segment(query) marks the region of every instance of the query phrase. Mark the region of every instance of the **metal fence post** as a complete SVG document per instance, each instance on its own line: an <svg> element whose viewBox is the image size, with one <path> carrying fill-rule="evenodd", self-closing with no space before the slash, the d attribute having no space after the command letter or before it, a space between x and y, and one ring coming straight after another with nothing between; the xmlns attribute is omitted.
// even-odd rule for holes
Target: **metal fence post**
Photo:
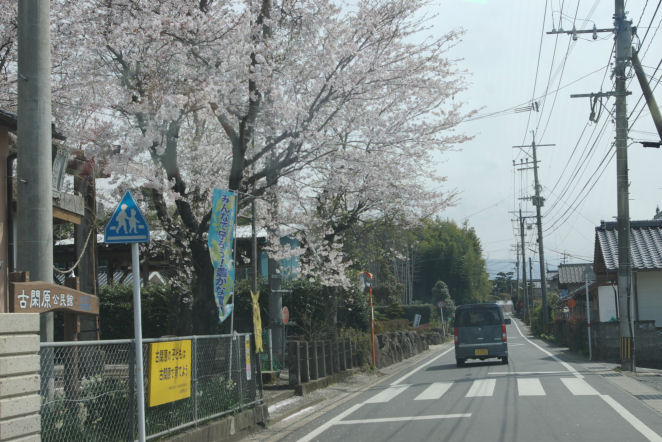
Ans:
<svg viewBox="0 0 662 442"><path fill-rule="evenodd" d="M243 398L244 394L243 385L243 379L245 375L245 371L244 371L241 363L242 359L241 355L245 353L239 350L241 347L238 342L237 355L237 365L239 385L239 404L241 408L243 405Z"/></svg>
<svg viewBox="0 0 662 442"><path fill-rule="evenodd" d="M198 384L198 359L197 336L193 336L192 343L192 349L193 377L193 418L197 426L198 420L198 396L197 392Z"/></svg>

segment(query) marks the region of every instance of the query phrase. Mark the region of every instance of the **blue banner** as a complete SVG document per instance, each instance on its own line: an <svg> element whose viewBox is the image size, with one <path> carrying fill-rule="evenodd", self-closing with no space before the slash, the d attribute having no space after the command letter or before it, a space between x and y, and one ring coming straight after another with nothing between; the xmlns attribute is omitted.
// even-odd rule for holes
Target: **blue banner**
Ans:
<svg viewBox="0 0 662 442"><path fill-rule="evenodd" d="M235 272L233 254L235 221L236 217L236 196L234 192L214 189L210 225L208 239L208 246L212 263L214 267L214 284L215 298L219 313L219 321L222 322L229 317L233 309L232 296L234 289Z"/></svg>

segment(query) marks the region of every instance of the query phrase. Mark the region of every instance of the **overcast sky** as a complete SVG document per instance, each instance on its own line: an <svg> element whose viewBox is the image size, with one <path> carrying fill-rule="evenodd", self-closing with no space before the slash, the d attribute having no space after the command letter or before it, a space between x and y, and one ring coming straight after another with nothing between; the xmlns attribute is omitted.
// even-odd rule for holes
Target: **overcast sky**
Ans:
<svg viewBox="0 0 662 442"><path fill-rule="evenodd" d="M589 98L569 98L573 94L613 91L611 70L614 34L601 32L595 41L590 34L579 35L575 42L569 35L546 35L553 29L585 29L613 27L614 1L600 0L439 0L430 11L439 14L434 20L434 32L440 33L459 26L467 30L464 39L452 52L452 57L461 58L460 66L470 72L470 89L459 98L470 108L479 108L483 118L461 124L460 129L476 138L439 158L439 166L449 178L448 185L461 192L457 205L441 214L459 223L465 221L478 232L487 260L514 260L519 228L514 212L521 208L525 215L535 215L535 207L521 198L533 195L533 172L514 169L513 161L530 158L531 149L518 149L511 146L530 144L534 130L536 144L552 144L556 146L538 147L539 175L545 204L542 209L545 253L548 268L555 268L566 257L566 262L591 262L593 257L595 227L603 220L614 221L617 213L616 196L616 165L612 147L615 132L612 117L614 98L596 104L597 123L589 121L591 107ZM634 77L628 84L627 107L631 129L628 153L630 189L630 216L632 220L652 219L662 198L660 171L662 164L662 149L646 149L635 141L659 141L647 107L642 110L641 89ZM662 41L660 0L625 1L627 16L638 28L635 45L641 45L640 58L653 88L660 79L662 68L655 73L662 56ZM538 261L535 218L526 219L531 228L526 230L527 255ZM539 103L539 112L515 112L514 108L527 107L533 100ZM662 104L662 86L654 90L656 98Z"/></svg>

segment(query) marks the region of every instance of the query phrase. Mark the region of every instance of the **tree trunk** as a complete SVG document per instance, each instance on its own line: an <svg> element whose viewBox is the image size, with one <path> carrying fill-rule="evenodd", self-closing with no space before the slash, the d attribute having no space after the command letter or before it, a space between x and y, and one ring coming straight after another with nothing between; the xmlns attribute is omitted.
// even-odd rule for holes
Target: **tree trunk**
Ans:
<svg viewBox="0 0 662 442"><path fill-rule="evenodd" d="M337 320L338 298L338 287L330 287L324 286L323 290L326 300L327 310L326 308L325 323L321 325L323 326L323 334L327 336L330 339L334 339L337 334Z"/></svg>
<svg viewBox="0 0 662 442"><path fill-rule="evenodd" d="M215 303L213 283L214 277L214 271L206 244L202 239L191 241L191 252L195 274L195 278L192 289L193 295L193 300L192 317L194 318L193 325L193 333L197 335L212 334L219 332L218 314L218 310Z"/></svg>

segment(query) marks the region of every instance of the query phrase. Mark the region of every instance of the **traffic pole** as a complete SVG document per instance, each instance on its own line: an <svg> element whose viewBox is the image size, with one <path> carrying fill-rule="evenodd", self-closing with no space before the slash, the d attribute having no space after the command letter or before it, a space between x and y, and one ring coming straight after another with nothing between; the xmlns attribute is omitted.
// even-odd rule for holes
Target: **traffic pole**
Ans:
<svg viewBox="0 0 662 442"><path fill-rule="evenodd" d="M145 428L145 406L144 383L143 365L142 342L141 311L140 282L139 259L139 254L138 243L131 243L132 258L133 280L134 327L135 349L135 373L137 393L138 411L138 434L140 442L144 442L146 437Z"/></svg>

